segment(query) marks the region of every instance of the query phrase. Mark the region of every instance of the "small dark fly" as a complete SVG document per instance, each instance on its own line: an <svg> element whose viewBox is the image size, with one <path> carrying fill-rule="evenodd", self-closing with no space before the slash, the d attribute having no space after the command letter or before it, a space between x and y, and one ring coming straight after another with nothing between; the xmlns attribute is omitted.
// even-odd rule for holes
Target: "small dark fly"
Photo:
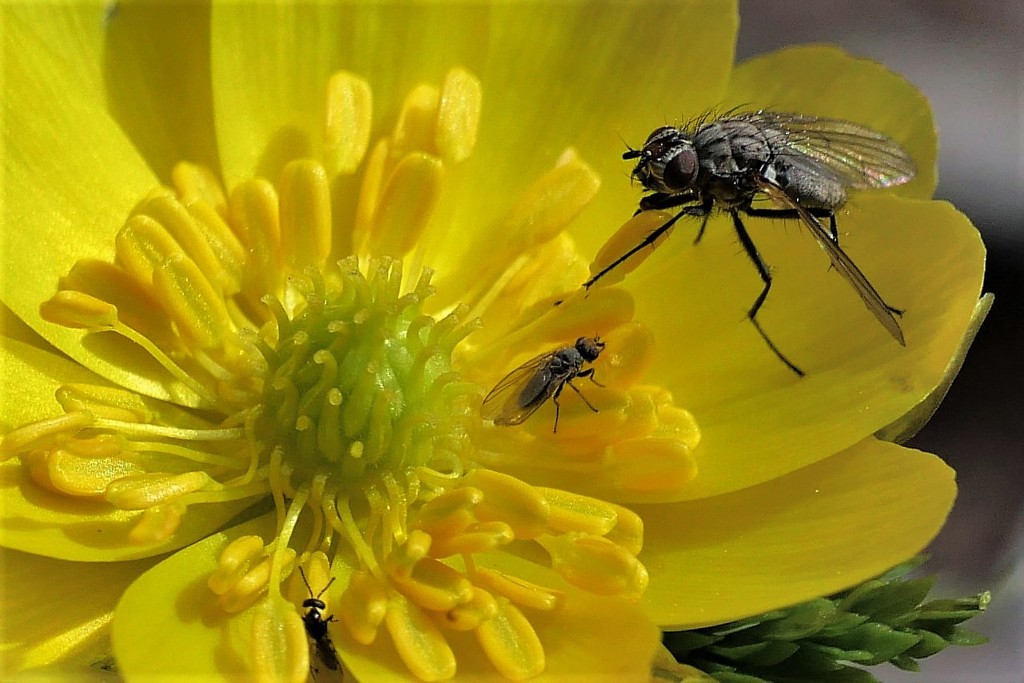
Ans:
<svg viewBox="0 0 1024 683"><path fill-rule="evenodd" d="M336 651L328 633L328 623L335 621L333 614L324 618L323 613L327 606L320 598L328 589L334 581L333 577L315 597L301 567L299 567L299 572L306 587L309 592L310 598L305 600L302 605L306 612L301 616L308 637L314 642L318 658L329 670L339 670L340 662Z"/></svg>
<svg viewBox="0 0 1024 683"><path fill-rule="evenodd" d="M553 433L557 432L560 405L558 399L565 385L569 385L592 411L599 412L571 381L577 377L586 377L599 386L603 386L593 378L594 368L582 369L583 363L593 363L606 345L599 338L579 337L573 346L561 347L528 360L504 377L484 398L481 408L481 416L499 426L509 426L521 424L535 412L550 398L555 404L555 416Z"/></svg>
<svg viewBox="0 0 1024 683"><path fill-rule="evenodd" d="M805 374L782 354L755 319L771 288L772 276L739 215L799 220L806 225L842 277L853 287L875 317L898 343L906 345L897 317L903 311L889 306L839 245L835 214L847 201L847 189L887 188L908 182L916 174L913 161L902 147L881 133L848 121L764 110L733 114L683 127L664 126L653 131L641 148L623 153L623 159L638 159L631 176L642 184L646 192L636 211L680 209L674 217L648 235L644 240L584 283L586 289L634 254L652 244L683 215L703 218L694 243L701 240L709 217L716 208L728 213L743 249L753 263L764 286L746 315L776 356L799 376ZM752 206L753 201L768 198L775 208ZM826 230L820 219L828 219L829 226Z"/></svg>

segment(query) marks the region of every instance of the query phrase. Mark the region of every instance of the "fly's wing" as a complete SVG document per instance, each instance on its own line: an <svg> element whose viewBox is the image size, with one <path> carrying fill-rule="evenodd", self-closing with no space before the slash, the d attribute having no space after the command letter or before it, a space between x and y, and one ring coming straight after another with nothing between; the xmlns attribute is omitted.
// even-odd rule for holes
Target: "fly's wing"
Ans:
<svg viewBox="0 0 1024 683"><path fill-rule="evenodd" d="M906 344L901 328L891 309L852 260L831 238L830 234L819 221L796 202L779 186L760 177L757 181L759 190L778 203L796 211L804 224L808 227L820 246L828 255L833 266L848 283L854 288L869 310L901 346Z"/></svg>
<svg viewBox="0 0 1024 683"><path fill-rule="evenodd" d="M485 397L481 406L481 417L503 427L521 424L541 406L554 392L557 386L550 368L551 360L559 351L552 351L537 356L527 361L506 375Z"/></svg>
<svg viewBox="0 0 1024 683"><path fill-rule="evenodd" d="M885 188L906 183L914 177L916 168L908 153L896 142L883 134L864 126L843 120L822 118L799 114L765 111L736 114L732 118L747 121L761 128L766 134L775 154L794 166L813 173L821 173L823 168L846 186L858 189Z"/></svg>

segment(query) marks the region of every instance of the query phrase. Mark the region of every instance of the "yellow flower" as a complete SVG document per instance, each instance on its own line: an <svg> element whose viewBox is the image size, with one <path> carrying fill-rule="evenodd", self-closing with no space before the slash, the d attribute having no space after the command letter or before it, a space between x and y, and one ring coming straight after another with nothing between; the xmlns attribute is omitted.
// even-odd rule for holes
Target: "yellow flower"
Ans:
<svg viewBox="0 0 1024 683"><path fill-rule="evenodd" d="M871 435L919 405L937 383L969 324L980 289L984 250L966 218L933 200L935 143L927 105L902 79L825 47L792 50L731 68L736 10L711 1L675 6L536 5L136 6L5 7L3 429L3 671L46 665L109 664L109 635L118 669L127 679L162 674L302 680L310 668L328 676L332 649L358 680L491 676L647 680L661 627L698 626L746 616L850 586L914 554L936 533L953 501L953 473L933 456L875 440ZM889 300L905 308L906 349L892 343L804 237L764 224L756 239L779 275L762 319L776 341L809 372L800 380L778 363L742 317L759 285L724 223L714 218L699 248L678 233L618 286L567 298L587 276L590 258L636 206L637 190L626 183L619 136L637 145L655 125L738 102L861 121L905 143L922 171L896 191L857 196L840 218L845 247ZM550 403L519 427L495 427L478 415L483 393L530 357L598 334L607 346L593 367L601 387L579 384L596 413L570 391L562 395L557 433ZM316 643L315 615L334 618Z"/></svg>

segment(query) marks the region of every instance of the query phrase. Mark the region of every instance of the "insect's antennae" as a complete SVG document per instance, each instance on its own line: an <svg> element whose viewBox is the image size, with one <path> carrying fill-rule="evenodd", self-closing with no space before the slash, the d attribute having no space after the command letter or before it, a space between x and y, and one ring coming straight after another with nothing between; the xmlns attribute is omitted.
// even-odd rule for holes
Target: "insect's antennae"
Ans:
<svg viewBox="0 0 1024 683"><path fill-rule="evenodd" d="M305 576L304 572L301 566L299 568L300 575L308 591L310 596L313 597L313 593L310 585L308 581Z"/></svg>
<svg viewBox="0 0 1024 683"><path fill-rule="evenodd" d="M334 581L336 577L332 577L321 591L316 595L316 599L318 599L327 591L330 586Z"/></svg>

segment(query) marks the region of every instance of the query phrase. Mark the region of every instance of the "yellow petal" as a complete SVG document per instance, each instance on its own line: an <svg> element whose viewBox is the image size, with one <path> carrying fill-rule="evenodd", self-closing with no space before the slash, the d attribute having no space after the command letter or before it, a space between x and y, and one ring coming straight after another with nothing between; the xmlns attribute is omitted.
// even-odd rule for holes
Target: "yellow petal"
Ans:
<svg viewBox="0 0 1024 683"><path fill-rule="evenodd" d="M126 679L149 678L160 675L181 679L192 677L208 680L233 676L248 680L254 678L252 646L257 609L248 609L236 614L227 615L206 582L216 568L220 551L234 538L251 534L273 537L275 516L271 514L210 536L191 546L175 553L142 575L124 592L114 616L113 631L114 650L119 669Z"/></svg>
<svg viewBox="0 0 1024 683"><path fill-rule="evenodd" d="M907 346L900 347L871 316L850 286L828 267L828 261L806 232L771 221L748 220L751 233L776 276L772 290L758 318L775 344L808 373L799 379L772 354L744 314L762 288L751 262L737 250L734 233L726 218L712 218L702 243L693 246L681 224L667 244L621 285L633 293L637 318L647 322L657 341L650 379L672 390L676 403L688 407L700 425L703 439L695 454L698 472L683 497L715 495L765 481L840 451L896 419L918 403L937 385L970 322L981 288L985 252L977 231L963 215L945 203L863 194L839 221L843 246L889 303L906 310L901 319Z"/></svg>
<svg viewBox="0 0 1024 683"><path fill-rule="evenodd" d="M155 172L167 183L174 165L184 159L216 169L218 164L214 136L209 61L210 44L208 6L202 3L119 3L103 26L105 30L103 70L104 90L111 113Z"/></svg>
<svg viewBox="0 0 1024 683"><path fill-rule="evenodd" d="M777 479L741 491L699 501L634 508L645 520L645 545L640 557L652 577L643 601L647 612L662 627L689 628L745 617L841 590L882 572L918 553L942 526L956 493L953 471L933 455L869 439L837 455Z"/></svg>
<svg viewBox="0 0 1024 683"><path fill-rule="evenodd" d="M54 663L88 665L111 655L110 623L117 600L128 584L156 563L151 559L127 562L91 563L69 562L5 549L0 552L2 567L2 584L0 588L0 638L4 676L26 668L50 665Z"/></svg>
<svg viewBox="0 0 1024 683"><path fill-rule="evenodd" d="M60 349L109 378L130 384L137 375L131 367L99 360L82 347L80 331L57 327L40 319L38 305L53 294L58 278L69 271L78 259L112 254L113 236L134 202L157 181L118 125L105 110L104 90L99 73L103 20L102 6L73 4L55 7L27 4L5 7L5 116L2 164L5 189L3 266L5 285L0 295L14 313Z"/></svg>

